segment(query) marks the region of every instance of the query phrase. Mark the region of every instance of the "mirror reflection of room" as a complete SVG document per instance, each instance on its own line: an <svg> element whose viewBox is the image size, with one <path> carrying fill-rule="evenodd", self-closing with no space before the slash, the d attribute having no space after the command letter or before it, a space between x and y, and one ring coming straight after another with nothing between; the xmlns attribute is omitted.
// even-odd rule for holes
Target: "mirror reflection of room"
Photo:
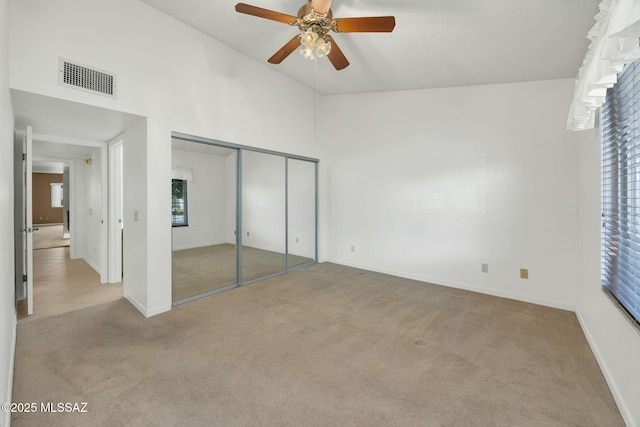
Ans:
<svg viewBox="0 0 640 427"><path fill-rule="evenodd" d="M242 280L245 282L284 271L286 267L285 252L286 248L285 185L285 157L258 152L242 150Z"/></svg>
<svg viewBox="0 0 640 427"><path fill-rule="evenodd" d="M316 195L316 162L276 153L268 153L231 145L202 142L176 136L172 144L171 208L172 240L172 299L174 304L179 304L256 281L313 263L317 260L316 227L317 220Z"/></svg>
<svg viewBox="0 0 640 427"><path fill-rule="evenodd" d="M287 265L289 269L314 261L316 250L315 224L316 220L316 193L315 189L316 173L316 163L307 161L289 158L287 162L288 238L288 248Z"/></svg>
<svg viewBox="0 0 640 427"><path fill-rule="evenodd" d="M174 302L221 289L237 283L235 226L236 220L236 162L237 150L200 143L173 139L172 151L172 179L171 183L172 199L172 248L173 286L172 290Z"/></svg>

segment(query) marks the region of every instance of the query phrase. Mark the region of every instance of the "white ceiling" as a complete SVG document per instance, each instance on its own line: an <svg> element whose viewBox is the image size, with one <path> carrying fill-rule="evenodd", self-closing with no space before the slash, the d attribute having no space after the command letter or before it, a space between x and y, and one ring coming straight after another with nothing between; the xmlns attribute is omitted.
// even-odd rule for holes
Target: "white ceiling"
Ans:
<svg viewBox="0 0 640 427"><path fill-rule="evenodd" d="M53 142L34 139L32 143L32 164L33 172L54 173L63 173L64 167L69 165L75 160L83 160L92 157L92 150L96 149L89 146L83 145Z"/></svg>
<svg viewBox="0 0 640 427"><path fill-rule="evenodd" d="M297 31L296 27L235 12L236 0L141 0L241 52L325 94L351 93L489 84L575 77L588 45L587 34L593 24L599 0L334 0L332 8L335 17L379 16L390 15L396 16L396 27L392 33L334 33L334 38L352 65L343 70L335 71L328 60L308 61L295 51L279 65L268 64L266 60L290 39ZM305 0L242 0L252 5L294 15Z"/></svg>
<svg viewBox="0 0 640 427"><path fill-rule="evenodd" d="M142 118L139 116L73 102L17 90L11 90L13 108L15 119L15 127L19 132L28 125L32 126L34 135L33 142L33 171L61 173L65 165L74 160L83 160L90 157L96 143L107 143L135 122Z"/></svg>
<svg viewBox="0 0 640 427"><path fill-rule="evenodd" d="M34 133L52 136L59 136L71 139L84 140L96 142L108 142L120 133L142 117L121 112L60 99L12 89L11 91L13 108L15 117L15 127L19 128L28 125L33 127Z"/></svg>

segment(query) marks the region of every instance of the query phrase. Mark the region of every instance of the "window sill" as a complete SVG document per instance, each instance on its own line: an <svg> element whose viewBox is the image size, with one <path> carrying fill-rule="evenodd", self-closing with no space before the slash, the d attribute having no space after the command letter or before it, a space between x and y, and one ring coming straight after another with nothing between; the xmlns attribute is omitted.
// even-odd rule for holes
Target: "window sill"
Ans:
<svg viewBox="0 0 640 427"><path fill-rule="evenodd" d="M640 336L640 322L633 317L627 310L608 289L603 285L601 288L604 294L612 301L614 305L632 327L633 330Z"/></svg>

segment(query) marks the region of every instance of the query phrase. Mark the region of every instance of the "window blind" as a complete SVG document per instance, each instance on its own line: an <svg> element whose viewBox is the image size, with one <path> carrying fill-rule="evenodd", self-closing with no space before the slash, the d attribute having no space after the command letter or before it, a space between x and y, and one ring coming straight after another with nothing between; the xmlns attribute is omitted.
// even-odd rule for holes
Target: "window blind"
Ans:
<svg viewBox="0 0 640 427"><path fill-rule="evenodd" d="M617 84L607 92L606 100L601 109L602 153L602 239L601 266L602 284L605 290L618 301L622 308L640 325L640 62L636 61L626 67L620 75Z"/></svg>

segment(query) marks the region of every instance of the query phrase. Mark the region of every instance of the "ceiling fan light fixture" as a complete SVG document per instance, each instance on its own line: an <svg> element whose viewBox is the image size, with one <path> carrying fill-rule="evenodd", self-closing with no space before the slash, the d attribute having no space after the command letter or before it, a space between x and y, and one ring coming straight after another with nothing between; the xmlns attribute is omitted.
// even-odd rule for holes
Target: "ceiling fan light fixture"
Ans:
<svg viewBox="0 0 640 427"><path fill-rule="evenodd" d="M315 59L316 55L315 57L314 49L313 47L309 47L303 46L299 51L305 58L311 60Z"/></svg>
<svg viewBox="0 0 640 427"><path fill-rule="evenodd" d="M323 40L318 40L320 41L316 44L316 48L317 56L319 58L326 56L330 53L331 49L331 43Z"/></svg>
<svg viewBox="0 0 640 427"><path fill-rule="evenodd" d="M301 40L302 44L306 47L313 47L318 39L318 34L311 29L307 29L301 36Z"/></svg>
<svg viewBox="0 0 640 427"><path fill-rule="evenodd" d="M305 58L312 60L316 58L320 58L328 55L331 49L331 43L326 41L322 32L313 27L303 32L300 36L300 41L302 45L300 52Z"/></svg>

